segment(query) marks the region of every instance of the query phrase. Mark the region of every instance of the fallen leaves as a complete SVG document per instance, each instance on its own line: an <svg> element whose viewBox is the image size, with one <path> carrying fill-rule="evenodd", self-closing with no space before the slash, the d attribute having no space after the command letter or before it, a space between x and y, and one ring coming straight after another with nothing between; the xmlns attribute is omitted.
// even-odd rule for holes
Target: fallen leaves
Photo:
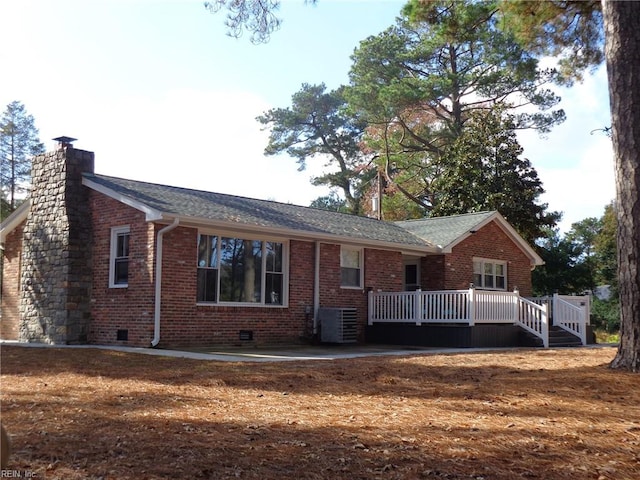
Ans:
<svg viewBox="0 0 640 480"><path fill-rule="evenodd" d="M39 349L2 346L2 421L13 437L14 452L10 468L33 472L47 479L160 479L164 478L267 479L494 479L640 479L640 383L637 376L606 368L616 352L610 348L546 350L522 350L444 355L419 355L403 357L375 357L324 362L230 363L155 357L102 350Z"/></svg>

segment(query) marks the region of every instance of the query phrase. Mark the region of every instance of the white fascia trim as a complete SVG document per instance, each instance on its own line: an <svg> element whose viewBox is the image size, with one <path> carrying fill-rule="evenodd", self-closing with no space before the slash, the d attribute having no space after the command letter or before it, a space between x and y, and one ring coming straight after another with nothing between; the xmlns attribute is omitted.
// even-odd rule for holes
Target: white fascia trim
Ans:
<svg viewBox="0 0 640 480"><path fill-rule="evenodd" d="M4 243L7 235L11 232L21 223L27 218L30 208L30 198L27 198L15 211L10 214L0 226L0 243Z"/></svg>
<svg viewBox="0 0 640 480"><path fill-rule="evenodd" d="M155 221L163 219L162 212L152 208L141 202L139 202L103 186L83 176L82 180L82 184L96 191L142 212L146 214L146 221Z"/></svg>

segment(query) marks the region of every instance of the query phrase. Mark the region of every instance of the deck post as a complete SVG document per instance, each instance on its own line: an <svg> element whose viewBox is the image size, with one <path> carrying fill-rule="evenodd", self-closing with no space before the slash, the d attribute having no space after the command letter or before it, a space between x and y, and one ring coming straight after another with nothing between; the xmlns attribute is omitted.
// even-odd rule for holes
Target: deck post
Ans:
<svg viewBox="0 0 640 480"><path fill-rule="evenodd" d="M476 315L475 294L475 289L473 284L471 284L468 293L468 306L469 326L474 326L475 324Z"/></svg>
<svg viewBox="0 0 640 480"><path fill-rule="evenodd" d="M414 300L414 315L413 315L415 322L416 326L421 326L422 322L423 314L422 301L421 288L413 292Z"/></svg>
<svg viewBox="0 0 640 480"><path fill-rule="evenodd" d="M373 325L374 308L373 291L372 289L368 291L368 325Z"/></svg>
<svg viewBox="0 0 640 480"><path fill-rule="evenodd" d="M520 297L519 290L517 286L515 286L513 291L514 295L514 313L513 324L517 324L520 315L519 314L519 309Z"/></svg>
<svg viewBox="0 0 640 480"><path fill-rule="evenodd" d="M543 343L544 348L549 348L549 318L548 314L549 310L547 302L541 306L543 310L541 317L541 324L542 322L541 328L542 332L541 332Z"/></svg>

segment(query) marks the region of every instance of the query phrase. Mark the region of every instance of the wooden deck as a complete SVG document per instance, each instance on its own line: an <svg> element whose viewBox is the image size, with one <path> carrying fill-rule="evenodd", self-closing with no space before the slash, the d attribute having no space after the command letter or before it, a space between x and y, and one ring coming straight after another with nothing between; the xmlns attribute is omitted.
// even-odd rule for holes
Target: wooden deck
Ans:
<svg viewBox="0 0 640 480"><path fill-rule="evenodd" d="M556 295L552 298L540 299L528 299L520 296L518 292L490 291L471 288L467 290L399 292L369 292L368 318L369 332L385 330L387 337L392 332L406 331L406 335L417 336L428 334L412 328L406 329L408 325L418 326L426 326L431 338L435 335L459 336L458 343L470 344L479 343L483 344L488 343L479 337L474 341L474 336L483 335L496 337L497 347L513 342L519 331L524 331L540 339L544 347L549 347L550 312L553 311L553 324L578 337L583 345L587 344L588 307L588 297L563 297ZM449 330L441 330L446 326L468 327L467 329ZM517 327L498 330L489 327L498 325ZM379 325L387 325L383 330ZM474 330L469 327L481 327ZM396 325L395 331L391 326Z"/></svg>

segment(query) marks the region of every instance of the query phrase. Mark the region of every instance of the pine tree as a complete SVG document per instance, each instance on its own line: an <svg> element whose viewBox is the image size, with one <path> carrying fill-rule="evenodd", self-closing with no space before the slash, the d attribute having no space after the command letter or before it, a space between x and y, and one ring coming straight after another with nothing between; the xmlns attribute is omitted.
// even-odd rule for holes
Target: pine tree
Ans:
<svg viewBox="0 0 640 480"><path fill-rule="evenodd" d="M2 192L8 204L9 213L17 207L18 194L27 192L31 173L31 158L35 155L44 152L44 145L39 141L38 130L35 126L33 116L28 114L23 104L18 101L13 101L7 107L0 120L0 176Z"/></svg>

